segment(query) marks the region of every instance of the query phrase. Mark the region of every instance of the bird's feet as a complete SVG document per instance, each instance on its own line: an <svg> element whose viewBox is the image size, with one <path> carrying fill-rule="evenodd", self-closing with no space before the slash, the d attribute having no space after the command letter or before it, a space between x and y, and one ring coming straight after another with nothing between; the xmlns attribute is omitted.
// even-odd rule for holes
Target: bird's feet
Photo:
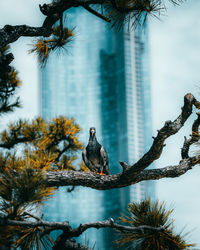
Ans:
<svg viewBox="0 0 200 250"><path fill-rule="evenodd" d="M101 175L105 175L103 176L107 175L102 172L104 171L102 171L101 172L97 174Z"/></svg>

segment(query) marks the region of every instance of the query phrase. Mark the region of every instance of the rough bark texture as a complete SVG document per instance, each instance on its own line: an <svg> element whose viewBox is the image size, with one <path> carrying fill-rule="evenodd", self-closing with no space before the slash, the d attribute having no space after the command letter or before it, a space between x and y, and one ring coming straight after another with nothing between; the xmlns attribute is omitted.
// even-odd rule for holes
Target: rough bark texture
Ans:
<svg viewBox="0 0 200 250"><path fill-rule="evenodd" d="M63 230L63 234L65 235L65 239L71 239L71 238L80 236L83 232L90 228L94 228L98 229L103 228L112 228L118 231L121 231L126 232L124 231L133 232L137 232L146 230L161 231L164 229L162 226L158 227L156 227L144 225L136 227L134 226L127 226L116 223L114 221L112 218L102 221L93 222L82 224L80 224L78 228L73 228L69 225L68 221L62 222L55 222L43 221L42 219L35 221L24 221L14 220L8 219L5 215L1 214L0 215L0 226L4 226L8 225L13 226L20 226L24 227L33 228L42 226L46 228L48 233L51 231L60 229ZM36 216L30 216L34 218Z"/></svg>
<svg viewBox="0 0 200 250"><path fill-rule="evenodd" d="M185 138L184 143L181 152L182 159L186 159L189 158L189 150L191 145L197 142L200 138L198 131L200 123L200 113L197 113L198 117L194 122L192 128L192 134L188 140L185 136Z"/></svg>
<svg viewBox="0 0 200 250"><path fill-rule="evenodd" d="M165 145L165 140L172 135L176 134L181 128L191 114L193 105L199 108L200 104L192 94L187 94L184 99L184 105L181 114L173 121L166 121L164 125L158 132L149 151L138 161L133 166L129 165L124 162L120 162L123 169L122 173L106 176L102 176L92 173L86 173L75 171L68 171L46 172L46 186L53 186L83 186L95 189L102 190L125 187L145 180L153 180L168 177L175 178L185 173L194 166L199 163L200 157L189 157L189 150L191 145L199 140L198 131L200 120L200 116L198 113L198 118L193 125L191 138L185 140L182 150L182 159L178 165L156 169L144 170L148 167L157 159L159 158ZM5 25L0 31L0 49L24 36L29 37L49 37L53 32L52 27L59 19L62 24L62 16L63 12L73 7L82 7L89 12L98 17L108 22L114 21L103 14L103 11L98 12L96 8L94 10L92 6L106 3L122 14L128 14L131 12L136 12L140 15L142 11L148 13L153 10L148 1L135 1L130 7L123 7L114 0L56 0L49 4L44 4L39 6L41 11L45 17L44 21L41 27L33 27L25 25ZM96 228L96 229L108 227L120 231L129 231L136 232L148 229L158 231L162 231L163 227L155 228L144 225L139 227L124 226L119 224L114 223L113 219L84 224L72 229L68 222L49 222L35 216L29 215L35 220L12 220L0 213L0 228L8 225L13 226L19 226L29 228L41 227L45 228L46 235L51 231L60 229L64 232L57 240L53 249L76 249L89 250L89 248L81 245L70 238L77 237L90 228ZM13 59L13 55L10 53L6 55L0 54L0 70L9 72L11 68L9 65ZM28 141L28 138L17 138L13 141L9 143L1 143L0 147L9 149L16 144ZM57 161L58 160L64 151L60 151ZM120 19L116 16L115 24ZM161 0L158 5L162 3Z"/></svg>
<svg viewBox="0 0 200 250"><path fill-rule="evenodd" d="M18 25L14 26L10 25L5 25L4 28L0 29L0 48L4 47L9 44L14 42L19 39L19 38L24 36L33 37L47 37L51 35L52 33L52 27L60 18L62 13L68 9L74 7L83 7L94 15L103 19L109 22L110 20L103 15L97 12L90 7L91 4L102 4L102 1L98 1L94 0L89 1L67 0L69 1L63 0L57 0L52 3L40 5L40 10L46 17L41 27L33 27L25 25Z"/></svg>
<svg viewBox="0 0 200 250"><path fill-rule="evenodd" d="M106 176L102 176L92 173L85 173L73 171L46 172L46 178L47 186L83 186L101 190L124 187L130 185L146 180L153 180L168 177L174 178L179 176L185 173L189 170L195 165L199 163L199 156L189 158L188 155L189 148L197 139L198 129L200 121L199 114L198 115L198 119L194 122L192 130L193 130L193 134L191 140L183 145L184 155L182 151L182 159L178 165L172 166L168 166L163 168L148 170L144 170L154 161L159 158L165 145L165 140L172 135L176 134L184 125L186 121L191 114L193 105L199 108L199 102L195 99L193 95L189 93L185 95L184 100L184 105L181 113L173 122L169 121L165 122L164 126L159 130L157 135L154 139L153 143L149 151L137 162L134 165L130 166L124 162L120 162L123 169L122 173L113 175Z"/></svg>
<svg viewBox="0 0 200 250"><path fill-rule="evenodd" d="M194 157L182 160L181 160L179 164L174 166L168 166L163 168L147 170L142 171L136 175L132 175L130 176L126 173L111 175L107 176L103 176L91 173L85 173L73 171L47 172L46 177L46 182L48 187L55 186L81 186L88 187L99 190L104 190L129 186L145 180L154 180L164 178L174 178L182 175L192 168L192 166L196 165L199 158Z"/></svg>

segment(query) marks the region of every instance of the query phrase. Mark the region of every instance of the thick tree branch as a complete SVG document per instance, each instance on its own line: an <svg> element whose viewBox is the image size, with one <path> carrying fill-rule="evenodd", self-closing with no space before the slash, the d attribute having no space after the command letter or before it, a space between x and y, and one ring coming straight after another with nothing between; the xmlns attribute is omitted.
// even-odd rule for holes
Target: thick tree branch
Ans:
<svg viewBox="0 0 200 250"><path fill-rule="evenodd" d="M142 171L136 175L129 175L127 171L125 173L106 176L102 176L92 173L88 173L73 171L68 171L46 172L46 185L51 187L52 186L83 186L88 187L99 190L104 190L116 188L120 188L135 184L147 180L154 180L164 178L174 178L184 174L189 170L195 165L197 165L200 159L196 157L181 160L179 164L174 166L168 166L164 168L147 170Z"/></svg>
<svg viewBox="0 0 200 250"><path fill-rule="evenodd" d="M184 106L182 107L182 111L180 115L172 122L173 121L166 121L163 127L159 130L157 135L154 139L154 141L149 151L136 163L131 167L128 171L129 174L134 173L133 172L137 174L138 173L142 170L148 167L151 163L159 158L162 153L162 151L165 146L165 140L171 136L172 135L176 134L184 125L184 124L189 117L192 113L192 109L193 107L197 102L194 96L190 93L185 95L184 100Z"/></svg>
<svg viewBox="0 0 200 250"><path fill-rule="evenodd" d="M4 47L9 44L14 42L23 36L31 37L40 36L48 36L51 34L52 30L46 27L33 27L25 25L17 25L15 26L7 25L2 29L0 29L0 48Z"/></svg>
<svg viewBox="0 0 200 250"><path fill-rule="evenodd" d="M30 138L26 137L20 137L22 138L18 138L8 141L10 142L0 143L0 148L4 148L9 149L13 148L13 146L18 145L16 144L23 143L33 141L33 139L29 137Z"/></svg>
<svg viewBox="0 0 200 250"><path fill-rule="evenodd" d="M184 100L184 106L182 107L182 111L180 115L173 122L169 121L166 121L164 126L158 131L158 135L152 139L154 139L154 140L153 144L149 151L136 163L132 166L127 167L129 166L126 165L126 171L129 175L134 173L138 173L148 167L152 162L156 160L161 156L163 148L167 145L164 143L166 139L172 135L176 134L184 125L184 124L189 117L192 113L192 108L194 104L195 107L199 107L199 103L191 93L185 95ZM196 129L197 122L193 123Z"/></svg>
<svg viewBox="0 0 200 250"><path fill-rule="evenodd" d="M25 25L19 25L15 26L7 25L2 29L0 29L0 48L4 47L9 44L15 42L19 38L23 36L34 37L38 36L39 37L49 37L52 33L52 26L59 20L61 15L67 10L73 7L79 7L81 6L94 15L108 22L112 21L109 18L98 12L93 8L89 5L95 6L93 5L102 5L109 3L104 0L66 0L56 0L49 4L39 5L40 10L46 17L41 27L33 27ZM133 3L130 7L130 4L124 7L118 4L114 0L110 0L110 4L113 8L122 13L129 14L127 13L138 11L138 12L145 11L150 12L151 8L148 3L145 3L140 1Z"/></svg>
<svg viewBox="0 0 200 250"><path fill-rule="evenodd" d="M159 179L169 177L173 178L181 175L185 173L192 168L192 166L199 164L199 156L190 158L189 157L182 160L178 165L174 166L169 166L164 168L149 170L143 170L146 168L154 161L159 158L165 145L164 143L167 138L176 133L181 129L188 118L191 114L193 105L199 108L200 104L194 97L191 93L184 96L184 105L181 114L173 122L169 121L165 122L165 125L158 132L158 134L154 140L153 144L148 152L137 162L134 165L130 166L123 162L120 162L123 168L123 172L119 174L112 175L106 176L101 176L94 173L83 173L75 171L46 172L46 180L47 186L81 186L90 187L99 190L103 190L115 188L119 188L135 184L141 181L153 179ZM197 131L199 124L199 118L193 123L193 130Z"/></svg>
<svg viewBox="0 0 200 250"><path fill-rule="evenodd" d="M40 5L39 4L40 10L46 17L41 27L33 27L25 25L17 25L15 26L7 25L2 29L0 29L0 48L4 47L9 44L14 42L23 36L34 37L38 36L37 37L41 36L46 37L50 36L52 33L52 26L60 19L60 15L65 11L70 8L74 7L78 7L83 5L87 6L92 3L93 4L99 4L100 1L88 1L88 3L84 1L80 1L70 0L69 1L63 0L57 0L52 3L48 4Z"/></svg>
<svg viewBox="0 0 200 250"><path fill-rule="evenodd" d="M193 158L185 157L179 164L175 166L171 166L159 169L149 170L143 170L147 167L154 161L159 158L165 145L164 143L167 138L172 135L178 132L188 118L192 112L192 106L200 107L200 103L196 101L192 94L187 94L184 99L184 105L181 113L176 120L172 122L168 120L165 124L164 127L159 130L157 136L154 140L153 144L149 151L137 162L131 166L123 162L120 162L123 168L122 173L117 174L113 175L103 176L93 173L88 173L76 171L50 171L46 173L46 186L83 186L88 187L99 190L103 190L115 188L119 188L135 184L141 181L153 179L158 179L167 177L171 177L171 178L179 176L185 173L195 165L199 164L199 160L198 156ZM193 134L192 141L187 144L187 151L193 141L197 139L196 134L198 132L198 128L200 120L199 115L198 118L193 125ZM15 138L15 140L8 143L0 144L0 147L11 148L15 144L29 140L26 138ZM73 146L73 142L68 139L69 145L68 145L58 152L58 158L55 160L59 160L61 156L69 147Z"/></svg>

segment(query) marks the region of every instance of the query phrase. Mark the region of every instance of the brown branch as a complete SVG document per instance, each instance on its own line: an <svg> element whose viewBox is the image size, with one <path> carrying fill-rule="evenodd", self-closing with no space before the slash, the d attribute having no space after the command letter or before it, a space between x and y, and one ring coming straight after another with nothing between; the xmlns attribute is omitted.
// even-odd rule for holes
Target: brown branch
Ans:
<svg viewBox="0 0 200 250"><path fill-rule="evenodd" d="M70 230L70 226L68 222L69 221L61 222L52 222L40 220L38 221L23 221L7 219L6 215L0 214L0 226L5 226L7 225L14 226L31 227L32 228L42 226L48 227L53 229L51 230L59 230L57 229L66 230Z"/></svg>
<svg viewBox="0 0 200 250"><path fill-rule="evenodd" d="M0 148L3 148L10 149L14 146L20 143L23 143L32 141L35 140L30 137L29 138L27 137L23 137L21 138L17 138L13 139L6 143L0 143Z"/></svg>
<svg viewBox="0 0 200 250"><path fill-rule="evenodd" d="M135 176L136 175L129 175L127 171L126 173L105 176L101 176L93 173L89 173L74 171L52 171L46 173L46 185L50 187L53 186L80 186L89 187L98 190L106 190L116 188L120 188L128 186L147 180L155 180L163 178L174 178L184 174L194 166L198 164L199 158L194 157L182 160L181 160L179 164L174 166L169 166L162 168L158 169L144 170L139 173Z"/></svg>
<svg viewBox="0 0 200 250"><path fill-rule="evenodd" d="M94 228L98 229L103 228L110 228L115 229L122 232L128 232L126 231L133 232L137 232L147 230L159 231L163 231L163 227L153 227L145 225L139 226L138 227L121 225L113 222L115 221L111 218L107 220L88 223L82 224L79 225L79 227L72 229L68 222L69 221L63 222L52 222L40 220L38 221L25 221L13 220L7 219L6 215L0 214L0 226L8 226L6 225L15 226L19 226L31 228L43 226L50 228L48 229L56 230L60 229L63 230L66 238L78 237L79 236L85 231L90 228ZM36 217L32 215L31 215L31 217Z"/></svg>
<svg viewBox="0 0 200 250"><path fill-rule="evenodd" d="M181 113L175 121L167 121L164 126L158 131L158 135L154 139L153 144L149 151L137 162L131 166L123 162L120 162L123 168L123 172L118 174L112 175L103 176L92 173L88 173L76 171L52 171L46 173L46 186L83 186L88 187L99 190L103 190L115 188L119 188L135 184L141 181L153 179L158 179L162 178L169 177L173 178L181 175L185 173L195 165L199 163L198 157L186 158L177 165L159 169L147 170L143 170L147 167L154 161L159 158L165 145L164 143L167 138L172 135L178 132L188 118L192 112L192 106L194 105L199 108L200 104L196 100L192 94L187 94L184 99L184 105ZM193 123L193 130L197 132L198 128L199 118ZM60 151L59 157L65 151L68 147ZM8 148L12 145L3 145ZM70 146L70 140L69 143Z"/></svg>
<svg viewBox="0 0 200 250"><path fill-rule="evenodd" d="M182 159L185 159L189 157L189 150L190 146L199 140L200 138L198 131L200 124L200 113L197 113L198 117L194 122L192 128L192 134L190 138L191 139L183 138L185 139L184 142L182 150L181 148L181 153Z"/></svg>
<svg viewBox="0 0 200 250"><path fill-rule="evenodd" d="M76 228L71 230L71 237L76 237L80 236L83 232L90 228L94 228L98 229L103 228L110 228L114 229L118 231L125 232L142 232L140 231L144 232L144 230L148 230L159 231L163 231L163 227L153 227L145 225L136 227L132 226L125 226L120 224L114 223L114 221L111 217L110 219L103 221L94 222L90 223L80 224L80 226Z"/></svg>
<svg viewBox="0 0 200 250"><path fill-rule="evenodd" d="M146 180L157 180L163 178L175 178L180 176L186 173L187 171L192 169L192 167L198 164L199 164L199 157L191 157L193 158L184 159L180 161L178 165L164 167L164 168L155 169L145 170L142 171L135 177L136 183Z"/></svg>
<svg viewBox="0 0 200 250"><path fill-rule="evenodd" d="M162 151L165 146L165 140L171 136L172 135L176 134L184 125L184 124L189 117L192 113L192 109L194 104L197 102L194 96L190 93L189 93L185 95L184 100L184 106L182 107L182 111L180 115L172 122L173 121L166 121L163 127L159 130L157 135L154 139L154 141L149 151L136 163L130 168L129 167L128 173L131 174L135 173L136 174L148 167L151 163L158 159L162 153Z"/></svg>
<svg viewBox="0 0 200 250"><path fill-rule="evenodd" d="M172 135L176 134L183 126L186 121L191 114L193 105L199 108L200 104L196 100L192 94L187 94L184 98L184 105L181 113L173 122L169 121L165 122L165 125L158 131L158 135L154 138L154 142L149 151L137 162L134 165L130 166L124 162L120 162L123 168L123 172L119 174L105 176L101 176L94 173L83 173L75 171L46 172L46 182L47 186L83 186L93 188L99 190L103 190L115 188L119 188L135 184L141 181L148 180L152 179L152 180L170 177L172 178L177 177L183 174L199 163L199 157L187 158L181 161L178 165L174 166L169 166L164 168L148 170L143 170L146 168L153 162L160 157L163 149L165 140ZM198 126L198 122L194 122L193 129L196 130Z"/></svg>
<svg viewBox="0 0 200 250"><path fill-rule="evenodd" d="M19 38L23 36L34 37L38 36L43 37L49 37L52 33L52 26L60 19L60 15L67 10L73 7L79 7L81 6L94 15L110 23L110 19L90 7L90 5L101 5L105 4L106 0L90 0L86 1L82 0L56 0L49 4L39 5L40 10L46 17L41 27L33 27L25 25L17 25L15 26L7 25L2 29L0 29L0 48L4 47L9 44L15 42ZM115 1L110 1L113 7L120 12L127 13L134 11L140 11L147 8L144 4L134 4L128 8L124 8L117 5Z"/></svg>
<svg viewBox="0 0 200 250"><path fill-rule="evenodd" d="M31 37L40 36L49 36L52 32L52 30L48 27L33 27L25 25L17 25L15 26L7 25L2 29L0 29L0 48L4 47L9 44L14 42L23 36Z"/></svg>
<svg viewBox="0 0 200 250"><path fill-rule="evenodd" d="M95 1L97 0L89 1L83 1L67 0L69 1L63 0L57 0L52 3L48 4L39 5L40 9L40 10L46 17L41 27L33 27L25 25L15 25L17 26L7 25L3 27L5 28L0 29L0 48L4 47L9 44L14 42L23 36L33 37L40 36L47 37L51 35L52 33L52 26L59 20L62 13L68 9L73 8L71 7L87 6L90 4L99 4L103 1ZM98 16L97 13L94 13L95 11L92 13ZM100 16L102 14L99 14L99 18ZM90 12L92 12L91 9Z"/></svg>

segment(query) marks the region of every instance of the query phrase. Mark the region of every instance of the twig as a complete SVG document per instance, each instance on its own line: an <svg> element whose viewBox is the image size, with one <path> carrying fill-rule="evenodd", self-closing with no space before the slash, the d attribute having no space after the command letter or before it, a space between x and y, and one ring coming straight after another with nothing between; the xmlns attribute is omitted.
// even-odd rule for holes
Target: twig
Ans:
<svg viewBox="0 0 200 250"><path fill-rule="evenodd" d="M182 159L185 159L189 157L189 150L190 146L196 142L200 139L200 135L199 135L198 131L200 124L200 113L197 113L198 117L194 122L192 128L192 134L190 138L191 139L187 139L185 136L184 141L183 148L181 149L181 153Z"/></svg>

